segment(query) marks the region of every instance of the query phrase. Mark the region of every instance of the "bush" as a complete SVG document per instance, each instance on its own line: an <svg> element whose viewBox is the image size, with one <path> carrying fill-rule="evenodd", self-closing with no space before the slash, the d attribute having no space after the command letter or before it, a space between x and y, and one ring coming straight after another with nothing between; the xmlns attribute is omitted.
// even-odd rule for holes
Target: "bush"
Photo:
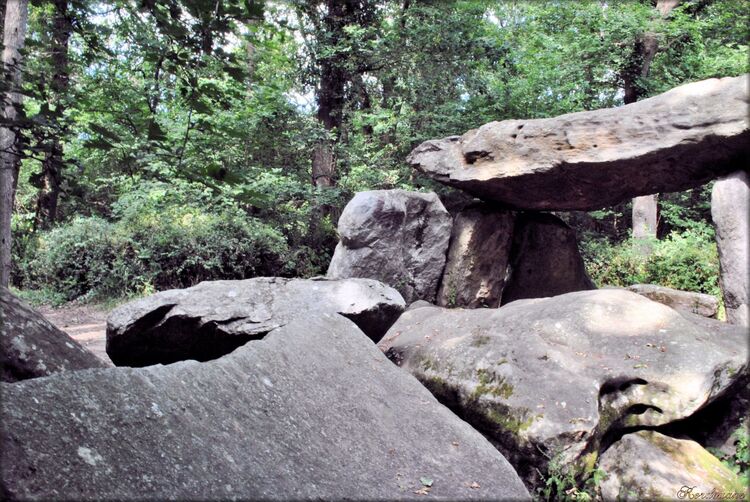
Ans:
<svg viewBox="0 0 750 502"><path fill-rule="evenodd" d="M588 240L583 243L582 249L588 272L598 286L627 286L639 283L656 284L677 289L709 294L720 297L718 255L712 229L707 225L669 234L664 240L651 242L653 250L651 255L644 257L635 249L632 240L613 245L605 241Z"/></svg>
<svg viewBox="0 0 750 502"><path fill-rule="evenodd" d="M295 267L289 264L290 253L284 235L272 227L244 214L240 209L226 205L209 208L185 201L190 197L150 186L122 197L114 213L120 218L113 223L97 217L79 217L64 225L37 236L33 245L29 245L22 260L21 273L24 288L47 289L60 293L67 301L81 297L114 297L173 288L188 287L204 280L239 279L263 275L279 275Z"/></svg>

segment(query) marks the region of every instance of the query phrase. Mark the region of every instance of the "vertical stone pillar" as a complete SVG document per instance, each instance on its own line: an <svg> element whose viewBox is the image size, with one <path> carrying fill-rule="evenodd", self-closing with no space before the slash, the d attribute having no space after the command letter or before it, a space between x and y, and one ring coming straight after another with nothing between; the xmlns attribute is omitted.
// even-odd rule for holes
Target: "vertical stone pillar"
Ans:
<svg viewBox="0 0 750 502"><path fill-rule="evenodd" d="M652 250L651 241L656 238L657 233L658 213L658 193L651 195L641 196L632 199L632 224L634 245L636 250L642 255L647 256L651 254Z"/></svg>
<svg viewBox="0 0 750 502"><path fill-rule="evenodd" d="M738 171L716 181L712 191L711 204L711 214L715 226L720 265L720 281L726 312L727 322L748 327L748 317L748 262L750 258L748 251L749 242L750 208L750 189L747 171Z"/></svg>

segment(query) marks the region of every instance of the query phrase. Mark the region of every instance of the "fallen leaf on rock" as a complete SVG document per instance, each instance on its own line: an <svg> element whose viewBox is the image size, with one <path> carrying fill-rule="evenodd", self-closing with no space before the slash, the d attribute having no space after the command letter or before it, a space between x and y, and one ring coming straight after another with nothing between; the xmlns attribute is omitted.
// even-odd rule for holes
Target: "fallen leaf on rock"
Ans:
<svg viewBox="0 0 750 502"><path fill-rule="evenodd" d="M431 487L433 484L433 479L426 477L421 477L420 480L421 484L425 487Z"/></svg>
<svg viewBox="0 0 750 502"><path fill-rule="evenodd" d="M480 487L480 485L476 482L471 482L473 483L469 484L469 488L474 489L479 489Z"/></svg>

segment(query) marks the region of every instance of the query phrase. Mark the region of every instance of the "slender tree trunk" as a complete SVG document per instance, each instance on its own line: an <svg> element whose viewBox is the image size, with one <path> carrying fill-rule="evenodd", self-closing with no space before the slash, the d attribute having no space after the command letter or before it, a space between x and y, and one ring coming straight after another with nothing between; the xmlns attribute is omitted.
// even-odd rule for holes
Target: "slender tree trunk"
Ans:
<svg viewBox="0 0 750 502"><path fill-rule="evenodd" d="M72 23L68 13L68 0L54 0L55 11L52 21L52 38L51 57L53 72L50 88L50 100L54 106L56 120L58 121L57 134L50 139L42 166L42 174L43 182L37 201L37 208L35 222L35 228L47 228L57 220L58 207L64 163L64 153L62 139L66 129L64 125L65 99L68 89L69 76L68 59L68 49L72 28Z"/></svg>
<svg viewBox="0 0 750 502"><path fill-rule="evenodd" d="M643 97L645 90L642 86L642 81L648 77L653 60L659 49L658 39L656 34L652 32L646 32L638 40L634 49L634 56L630 64L623 73L624 91L624 104L632 103ZM653 250L650 241L657 238L658 210L658 194L653 194L632 198L632 228L635 248L642 256L649 256ZM657 0L656 8L662 17L666 16L679 4L680 0Z"/></svg>
<svg viewBox="0 0 750 502"><path fill-rule="evenodd" d="M10 91L4 93L2 106L3 112L3 125L0 129L0 286L8 286L10 281L11 261L11 220L15 198L15 187L21 159L20 136L16 125L22 100L21 94L15 91L21 86L21 56L20 51L23 47L27 28L28 8L28 0L7 0L4 14L3 41L4 45L2 59L4 73L3 77L9 85Z"/></svg>

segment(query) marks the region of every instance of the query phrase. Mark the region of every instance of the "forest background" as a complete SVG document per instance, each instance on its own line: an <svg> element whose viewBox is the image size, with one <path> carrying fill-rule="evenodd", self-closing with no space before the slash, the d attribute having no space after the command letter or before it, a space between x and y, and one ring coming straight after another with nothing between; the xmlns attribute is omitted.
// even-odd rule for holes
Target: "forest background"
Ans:
<svg viewBox="0 0 750 502"><path fill-rule="evenodd" d="M238 279L256 276L312 276L324 274L337 240L334 224L344 205L356 191L399 188L437 191L449 207L460 204L461 196L418 175L405 164L406 155L423 140L459 134L493 120L538 118L620 105L665 91L687 82L748 72L748 2L741 0L518 1L316 0L116 0L32 0L20 70L23 104L14 120L3 123L19 133L14 148L22 154L13 211L11 284L31 301L53 303L130 297L213 279ZM559 213L577 230L589 273L598 285L659 284L718 296L718 262L710 216L710 185L685 192L661 195L658 237L648 255L631 243L631 203L586 213ZM16 86L6 66L3 95Z"/></svg>

